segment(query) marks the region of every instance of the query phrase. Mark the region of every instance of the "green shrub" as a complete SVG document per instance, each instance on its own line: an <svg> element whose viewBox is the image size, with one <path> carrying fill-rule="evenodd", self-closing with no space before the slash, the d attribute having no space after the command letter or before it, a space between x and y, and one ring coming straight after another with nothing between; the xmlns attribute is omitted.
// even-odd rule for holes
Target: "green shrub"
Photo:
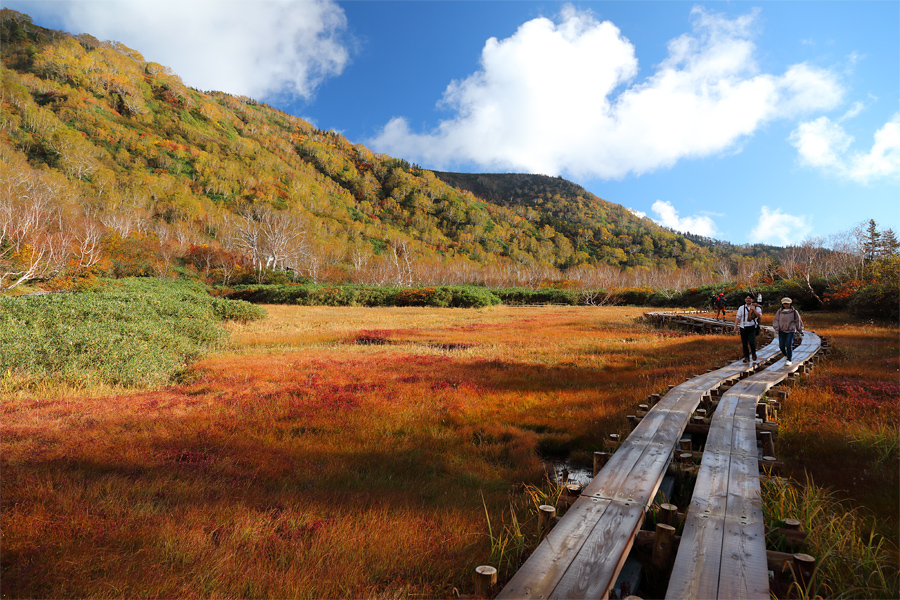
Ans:
<svg viewBox="0 0 900 600"><path fill-rule="evenodd" d="M378 287L346 285L342 286L311 285L271 285L237 286L232 290L222 292L229 298L258 303L279 304L293 304L309 306L420 306L443 307L480 307L499 304L501 300L489 291L482 288L463 286L451 286L416 288Z"/></svg>
<svg viewBox="0 0 900 600"><path fill-rule="evenodd" d="M544 288L536 290L524 288L506 288L492 291L506 305L550 304L577 305L579 302L579 294L571 290L558 289L554 288Z"/></svg>
<svg viewBox="0 0 900 600"><path fill-rule="evenodd" d="M900 316L900 287L895 283L870 284L858 291L849 302L848 307L849 312L857 317L882 319L896 321Z"/></svg>
<svg viewBox="0 0 900 600"><path fill-rule="evenodd" d="M183 367L224 342L228 336L218 323L222 320L251 320L265 317L265 312L258 306L210 297L199 283L149 279L129 279L110 282L93 292L52 294L28 297L0 297L0 371L14 372L27 380L52 379L74 385L104 383L128 386L154 386L167 382Z"/></svg>
<svg viewBox="0 0 900 600"><path fill-rule="evenodd" d="M501 299L495 294L485 288L470 286L453 286L445 288L451 292L450 306L458 308L479 308L501 304Z"/></svg>

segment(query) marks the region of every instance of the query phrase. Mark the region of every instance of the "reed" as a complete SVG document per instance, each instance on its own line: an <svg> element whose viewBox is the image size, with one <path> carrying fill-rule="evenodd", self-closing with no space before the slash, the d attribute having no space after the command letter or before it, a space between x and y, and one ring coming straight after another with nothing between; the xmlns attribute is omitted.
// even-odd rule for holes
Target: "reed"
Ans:
<svg viewBox="0 0 900 600"><path fill-rule="evenodd" d="M801 528L808 532L806 553L817 557L815 587L805 592L796 586L788 591L789 597L866 598L900 598L900 573L894 556L889 550L887 540L870 529L866 530L858 511L847 507L833 492L817 486L810 476L800 485L779 477L765 478L761 481L764 514L767 522L774 526L783 526L785 519L794 518L801 522ZM776 541L771 541L779 551Z"/></svg>

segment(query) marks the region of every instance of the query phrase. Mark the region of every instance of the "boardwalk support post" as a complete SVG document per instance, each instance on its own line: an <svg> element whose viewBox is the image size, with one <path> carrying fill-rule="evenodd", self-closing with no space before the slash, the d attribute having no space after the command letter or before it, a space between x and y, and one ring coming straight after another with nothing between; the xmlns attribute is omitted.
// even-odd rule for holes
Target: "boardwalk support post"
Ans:
<svg viewBox="0 0 900 600"><path fill-rule="evenodd" d="M595 477L607 462L609 458L609 453L605 452L594 452L593 476Z"/></svg>
<svg viewBox="0 0 900 600"><path fill-rule="evenodd" d="M674 527L677 519L677 514L678 508L676 505L668 503L664 503L660 505L658 516L658 521L666 525L669 525Z"/></svg>
<svg viewBox="0 0 900 600"><path fill-rule="evenodd" d="M673 526L662 523L657 523L655 530L655 537L651 561L654 567L662 571L668 567L672 553L674 538L676 529Z"/></svg>
<svg viewBox="0 0 900 600"><path fill-rule="evenodd" d="M547 505L540 505L539 508L538 531L538 539L541 541L549 530L552 519L556 514L556 510L555 506Z"/></svg>
<svg viewBox="0 0 900 600"><path fill-rule="evenodd" d="M497 582L497 569L492 566L484 565L476 568L475 573L475 595L480 597L487 596L491 589Z"/></svg>
<svg viewBox="0 0 900 600"><path fill-rule="evenodd" d="M797 585L800 587L804 596L808 595L812 582L813 575L816 567L816 559L810 555L802 553L793 554L793 561L792 568Z"/></svg>

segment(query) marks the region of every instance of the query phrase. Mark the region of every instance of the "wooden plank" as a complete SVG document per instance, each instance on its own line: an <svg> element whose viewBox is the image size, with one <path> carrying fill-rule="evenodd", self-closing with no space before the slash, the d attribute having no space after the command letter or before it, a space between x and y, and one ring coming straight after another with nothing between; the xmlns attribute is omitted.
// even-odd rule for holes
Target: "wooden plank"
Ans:
<svg viewBox="0 0 900 600"><path fill-rule="evenodd" d="M637 503L613 502L591 534L551 595L549 599L606 599L625 560L643 520L644 507Z"/></svg>
<svg viewBox="0 0 900 600"><path fill-rule="evenodd" d="M733 415L737 402L737 395L726 395L719 404L713 420L691 501L687 514L683 533L672 571L666 598L677 599L704 599L717 597L728 488Z"/></svg>
<svg viewBox="0 0 900 600"><path fill-rule="evenodd" d="M581 496L571 507L502 590L496 598L525 599L534 599L547 598L556 586L600 519L610 506L611 501Z"/></svg>
<svg viewBox="0 0 900 600"><path fill-rule="evenodd" d="M761 503L755 432L755 412L753 417L744 415L734 418L733 444L724 534L719 582L718 598L765 600L769 599L768 570L766 556L764 523Z"/></svg>

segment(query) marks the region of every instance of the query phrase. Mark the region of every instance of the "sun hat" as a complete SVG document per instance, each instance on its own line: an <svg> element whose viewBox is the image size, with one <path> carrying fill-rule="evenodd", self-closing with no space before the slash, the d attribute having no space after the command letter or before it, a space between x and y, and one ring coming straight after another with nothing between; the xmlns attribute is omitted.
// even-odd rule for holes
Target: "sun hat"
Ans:
<svg viewBox="0 0 900 600"><path fill-rule="evenodd" d="M787 297L783 298L782 298L781 302L782 304L786 303L788 304L792 304L792 302L791 298Z"/></svg>

